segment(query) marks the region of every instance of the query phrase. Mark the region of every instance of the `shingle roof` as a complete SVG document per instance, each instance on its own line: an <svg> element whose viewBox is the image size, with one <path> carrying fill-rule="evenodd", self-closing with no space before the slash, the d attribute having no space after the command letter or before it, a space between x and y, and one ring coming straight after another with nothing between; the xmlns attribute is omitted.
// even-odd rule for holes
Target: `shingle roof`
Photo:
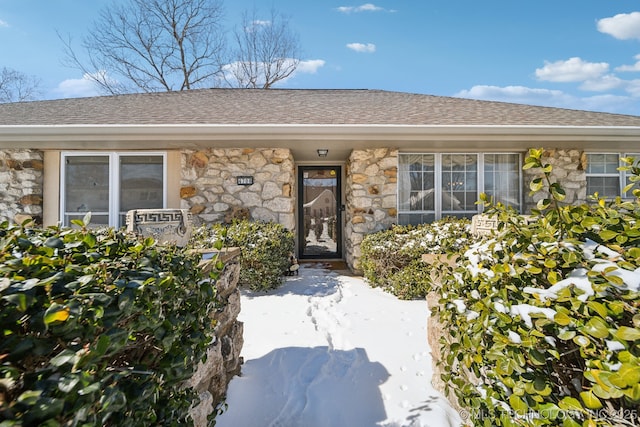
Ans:
<svg viewBox="0 0 640 427"><path fill-rule="evenodd" d="M634 116L544 107L498 102L375 90L239 89L201 89L191 91L152 93L0 104L0 125L117 125L174 124L178 125L199 124L283 124L302 125L306 124L391 125L466 125L489 126L640 126L640 116Z"/></svg>

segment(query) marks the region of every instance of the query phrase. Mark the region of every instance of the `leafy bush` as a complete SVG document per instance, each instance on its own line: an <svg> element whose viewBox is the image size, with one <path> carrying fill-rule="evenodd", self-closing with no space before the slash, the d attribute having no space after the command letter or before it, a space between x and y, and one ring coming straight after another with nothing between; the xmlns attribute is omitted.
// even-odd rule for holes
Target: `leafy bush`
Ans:
<svg viewBox="0 0 640 427"><path fill-rule="evenodd" d="M207 242L214 241L220 236L224 238L225 246L241 248L240 263L241 267L239 282L239 286L247 287L255 291L264 291L277 288L283 281L283 274L288 270L290 263L290 257L294 250L294 234L279 223L251 222L247 220L235 221L231 225L213 224L201 227L194 231L192 239L192 246L201 246Z"/></svg>
<svg viewBox="0 0 640 427"><path fill-rule="evenodd" d="M551 165L543 163L543 150L531 150L524 167L538 169L542 175L531 182L532 192L547 190L549 197L540 200L532 218L516 217L499 205L491 206L487 213L498 217L500 224L499 236L474 245L460 256L456 268L441 264L440 306L433 310L449 336L442 339L444 381L453 389L461 406L468 409L474 425L513 426L628 426L640 424L640 208L637 189L635 201L594 199L594 203L577 206L563 206L564 191L558 183L550 182ZM626 167L633 175L632 181L638 181L638 163Z"/></svg>
<svg viewBox="0 0 640 427"><path fill-rule="evenodd" d="M197 398L195 391L182 388L183 381L190 377L214 337L210 312L216 309L214 274L206 280L198 267L199 257L174 247L157 247L152 239L141 240L112 229L89 230L86 221L75 221L75 229L50 228L41 230L0 223L0 329L3 335L0 341L0 418L3 426L174 425L193 422L186 415Z"/></svg>
<svg viewBox="0 0 640 427"><path fill-rule="evenodd" d="M428 290L429 282L427 278L430 269L422 261L422 254L444 254L452 251L456 251L468 244L470 228L470 223L468 219L447 218L430 224L423 224L416 226L395 226L390 229L366 235L361 244L362 255L360 259L360 266L369 284L375 287L381 287L402 299L424 298Z"/></svg>

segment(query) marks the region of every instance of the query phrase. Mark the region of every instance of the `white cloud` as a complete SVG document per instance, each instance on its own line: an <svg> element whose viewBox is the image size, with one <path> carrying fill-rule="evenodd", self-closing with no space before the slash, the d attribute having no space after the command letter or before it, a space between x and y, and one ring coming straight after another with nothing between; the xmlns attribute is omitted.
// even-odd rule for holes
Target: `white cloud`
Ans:
<svg viewBox="0 0 640 427"><path fill-rule="evenodd" d="M271 25L271 21L267 20L254 20L253 23L253 25L258 26L269 26Z"/></svg>
<svg viewBox="0 0 640 427"><path fill-rule="evenodd" d="M503 87L484 85L477 85L468 90L462 90L453 96L459 97L492 101L496 101L563 108L630 114L640 114L637 103L637 99L632 96L622 96L609 94L587 97L577 97L558 90L531 88L520 86L509 86ZM638 93L640 96L640 80L637 84Z"/></svg>
<svg viewBox="0 0 640 427"><path fill-rule="evenodd" d="M311 74L315 74L319 69L325 65L325 60L307 60L305 61L300 61L296 70L296 72Z"/></svg>
<svg viewBox="0 0 640 427"><path fill-rule="evenodd" d="M376 48L375 44L369 43L365 44L361 43L350 43L346 45L346 47L357 52L361 52L372 53L376 51Z"/></svg>
<svg viewBox="0 0 640 427"><path fill-rule="evenodd" d="M98 87L94 80L92 80L90 75L86 74L80 79L68 79L61 82L53 91L54 93L63 98L71 98L95 96L100 95Z"/></svg>
<svg viewBox="0 0 640 427"><path fill-rule="evenodd" d="M595 63L583 61L580 57L573 57L567 60L552 62L545 61L544 67L536 69L535 74L538 79L543 81L560 82L572 82L583 81L593 79L597 79L609 71L609 64L605 62Z"/></svg>
<svg viewBox="0 0 640 427"><path fill-rule="evenodd" d="M611 74L608 74L595 79L590 79L585 81L578 87L582 90L591 91L601 91L599 92L607 91L619 88L625 86L625 81Z"/></svg>
<svg viewBox="0 0 640 427"><path fill-rule="evenodd" d="M364 12L373 12L384 11L384 8L375 5L370 3L368 3L358 6L342 6L337 8L338 11L342 13L350 13L355 12L353 13Z"/></svg>
<svg viewBox="0 0 640 427"><path fill-rule="evenodd" d="M616 71L625 72L633 72L640 71L640 54L633 57L638 60L635 64L631 65L625 65L615 68Z"/></svg>
<svg viewBox="0 0 640 427"><path fill-rule="evenodd" d="M612 36L618 39L626 40L629 39L640 39L640 12L633 12L628 14L618 14L612 17L604 18L597 21L597 29L601 32Z"/></svg>
<svg viewBox="0 0 640 427"><path fill-rule="evenodd" d="M5 20L4 22L1 18L0 21L0 27L7 27L8 29L9 25Z"/></svg>

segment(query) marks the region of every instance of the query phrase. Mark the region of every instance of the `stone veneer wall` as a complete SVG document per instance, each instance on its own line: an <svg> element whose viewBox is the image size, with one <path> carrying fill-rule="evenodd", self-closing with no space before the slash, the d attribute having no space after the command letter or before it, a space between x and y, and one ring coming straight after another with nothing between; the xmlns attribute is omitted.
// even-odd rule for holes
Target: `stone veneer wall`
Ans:
<svg viewBox="0 0 640 427"><path fill-rule="evenodd" d="M38 224L42 223L43 203L43 153L38 150L1 150L0 155L0 209L0 221L8 220L12 222L20 222L28 217L33 218Z"/></svg>
<svg viewBox="0 0 640 427"><path fill-rule="evenodd" d="M365 235L388 228L397 221L397 166L398 150L385 148L377 149L353 150L346 165L346 176L345 195L346 207L345 230L345 259L349 267L355 272L361 272L358 262L361 255L360 245Z"/></svg>
<svg viewBox="0 0 640 427"><path fill-rule="evenodd" d="M291 230L295 230L295 167L293 157L289 149L205 149L200 151L190 150L183 150L181 154L181 208L190 210L196 224L201 223L222 222L226 213L234 207L241 207L249 209L251 219L256 220L277 222ZM250 186L237 185L236 176L254 176L254 184Z"/></svg>
<svg viewBox="0 0 640 427"><path fill-rule="evenodd" d="M241 309L240 294L237 285L240 272L239 256L240 248L230 248L220 253L220 258L225 264L224 268L216 282L216 297L221 301L227 302L224 308L211 313L211 317L216 323L215 329L216 341L208 348L206 361L199 363L193 376L186 382L185 386L195 389L199 394L200 402L189 411L196 427L205 427L211 425L206 419L224 399L229 382L235 375L239 375L242 361L240 354L243 344L243 323L236 320ZM208 272L212 267L212 261L206 261L202 263L203 271Z"/></svg>
<svg viewBox="0 0 640 427"><path fill-rule="evenodd" d="M570 204L580 204L585 202L587 197L586 168L587 158L585 153L581 150L560 150L548 149L545 152L543 161L551 164L553 168L550 178L552 182L559 182L566 191L566 197L563 203ZM538 201L549 196L548 191L542 191L533 195L533 197L528 196L529 190L529 184L534 178L540 174L539 170L532 169L524 170L523 183L524 206L523 213L530 213L531 209L535 207Z"/></svg>

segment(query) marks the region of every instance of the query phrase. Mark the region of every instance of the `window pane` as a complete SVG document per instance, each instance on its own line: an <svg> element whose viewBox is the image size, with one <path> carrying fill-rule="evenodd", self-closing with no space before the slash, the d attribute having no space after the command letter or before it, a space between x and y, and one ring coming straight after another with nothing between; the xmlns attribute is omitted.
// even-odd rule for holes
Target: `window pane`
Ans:
<svg viewBox="0 0 640 427"><path fill-rule="evenodd" d="M586 155L588 163L586 172L587 178L587 195L592 195L596 192L602 197L617 197L620 193L620 173L617 169L619 166L619 160L622 155L607 153L591 153Z"/></svg>
<svg viewBox="0 0 640 427"><path fill-rule="evenodd" d="M399 155L399 162L400 167L399 176L398 202L400 211L434 211L434 193L435 171L434 173L435 156L431 154L419 155Z"/></svg>
<svg viewBox="0 0 640 427"><path fill-rule="evenodd" d="M435 221L435 213L414 213L410 214L398 214L398 221L399 225L417 225L426 223L430 223Z"/></svg>
<svg viewBox="0 0 640 427"><path fill-rule="evenodd" d="M69 156L65 158L65 212L68 214L76 212L81 213L91 212L96 217L100 214L108 214L109 208L109 156ZM68 221L64 223L68 226Z"/></svg>
<svg viewBox="0 0 640 427"><path fill-rule="evenodd" d="M593 195L596 191L600 197L617 197L619 194L619 180L618 176L613 177L597 176L587 176L587 195Z"/></svg>
<svg viewBox="0 0 640 427"><path fill-rule="evenodd" d="M473 154L446 154L442 156L442 192L441 196L442 210L442 216L450 216L456 213L466 212L466 211L475 213L478 209L475 203L478 199L477 178L477 172L478 168L477 155Z"/></svg>
<svg viewBox="0 0 640 427"><path fill-rule="evenodd" d="M486 154L484 157L485 168L484 173L484 191L489 197L493 197L494 202L498 202L512 207L520 211L520 167L518 154Z"/></svg>
<svg viewBox="0 0 640 427"><path fill-rule="evenodd" d="M92 212L91 214L90 227L109 226L109 219L108 215L97 215ZM68 226L71 225L71 220L83 220L85 214L80 215L78 214L65 214L64 220L64 224Z"/></svg>
<svg viewBox="0 0 640 427"><path fill-rule="evenodd" d="M619 154L599 154L587 154L587 174L618 174L617 169L619 165Z"/></svg>
<svg viewBox="0 0 640 427"><path fill-rule="evenodd" d="M135 209L163 208L163 156L120 156L120 212L125 214L128 210Z"/></svg>

